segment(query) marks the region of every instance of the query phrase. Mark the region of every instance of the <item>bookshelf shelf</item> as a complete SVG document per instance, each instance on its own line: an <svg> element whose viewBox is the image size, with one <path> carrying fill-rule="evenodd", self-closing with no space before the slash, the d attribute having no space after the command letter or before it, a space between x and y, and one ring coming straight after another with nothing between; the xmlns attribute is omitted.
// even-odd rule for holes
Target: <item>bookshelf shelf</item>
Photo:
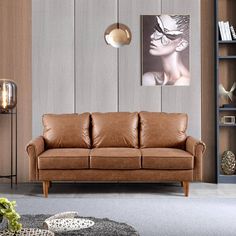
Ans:
<svg viewBox="0 0 236 236"><path fill-rule="evenodd" d="M219 108L219 111L236 111L236 108Z"/></svg>
<svg viewBox="0 0 236 236"><path fill-rule="evenodd" d="M219 59L236 59L236 56L231 56L233 55L229 56L218 56Z"/></svg>
<svg viewBox="0 0 236 236"><path fill-rule="evenodd" d="M236 175L227 175L221 174L218 176L219 182L224 183L235 183L235 181Z"/></svg>
<svg viewBox="0 0 236 236"><path fill-rule="evenodd" d="M236 124L219 124L220 127L236 127Z"/></svg>
<svg viewBox="0 0 236 236"><path fill-rule="evenodd" d="M218 40L218 43L221 44L234 44L235 43L236 45L236 40L230 40L226 41Z"/></svg>

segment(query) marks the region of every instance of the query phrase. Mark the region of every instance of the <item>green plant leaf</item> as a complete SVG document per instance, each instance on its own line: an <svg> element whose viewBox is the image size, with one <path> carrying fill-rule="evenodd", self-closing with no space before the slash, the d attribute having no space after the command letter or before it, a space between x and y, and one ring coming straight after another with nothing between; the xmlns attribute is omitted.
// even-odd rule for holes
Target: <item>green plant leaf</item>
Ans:
<svg viewBox="0 0 236 236"><path fill-rule="evenodd" d="M0 198L0 223L1 221L1 216L3 219L3 217L7 219L8 223L8 227L9 231L14 232L14 233L19 231L22 227L22 225L17 221L20 219L20 215L15 211L16 202L14 201L10 202L7 198Z"/></svg>

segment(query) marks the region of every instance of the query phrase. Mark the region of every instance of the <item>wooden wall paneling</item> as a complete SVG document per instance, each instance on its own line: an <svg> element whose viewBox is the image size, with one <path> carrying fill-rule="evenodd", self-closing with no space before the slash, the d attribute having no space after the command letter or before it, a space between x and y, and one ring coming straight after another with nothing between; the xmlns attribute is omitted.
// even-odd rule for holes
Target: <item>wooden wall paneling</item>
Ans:
<svg viewBox="0 0 236 236"><path fill-rule="evenodd" d="M74 113L74 0L33 0L32 5L32 84L33 122L33 137L42 134L41 116L45 113Z"/></svg>
<svg viewBox="0 0 236 236"><path fill-rule="evenodd" d="M202 139L206 144L207 148L204 156L203 165L203 177L204 181L209 182L216 182L216 167L215 132L215 92L214 57L214 0L202 0L201 3L201 64L202 86L202 111L201 115L202 125Z"/></svg>
<svg viewBox="0 0 236 236"><path fill-rule="evenodd" d="M193 136L197 138L201 138L201 73L200 75L201 67L201 48L200 37L201 33L200 22L200 0L163 0L162 3L162 14L174 14L178 15L185 14L190 15L190 47L189 54L191 79L190 86L163 86L162 91L162 111L167 112L185 112L189 115L188 130L188 134Z"/></svg>
<svg viewBox="0 0 236 236"><path fill-rule="evenodd" d="M75 49L76 55L75 60L76 84L75 88L76 92L76 112L83 112L87 111L92 112L97 111L101 112L112 111L117 111L117 93L118 89L117 84L117 50L114 48L106 44L104 38L104 32L108 26L116 22L116 14L117 10L116 5L116 1L106 0L75 0L75 36L76 40L75 45Z"/></svg>
<svg viewBox="0 0 236 236"><path fill-rule="evenodd" d="M155 15L161 13L161 0L148 0L148 4L146 0L119 0L119 13L120 23L124 23L130 28L132 35L132 40L130 44L119 49L119 111L139 111L143 110L150 111L161 111L161 87L157 86L153 87L141 86L141 19L141 15Z"/></svg>
<svg viewBox="0 0 236 236"><path fill-rule="evenodd" d="M17 142L18 142L17 148L18 160L18 179L20 182L28 180L28 158L26 158L25 147L31 138L32 132L31 124L32 122L31 110L32 112L31 89L32 84L31 81L31 0L0 0L0 50L1 54L0 61L0 78L6 78L14 80L17 85L17 108L18 112L17 116L18 130ZM0 115L0 146L1 150L0 161L0 175L10 174L10 119L9 115ZM1 179L0 181L9 182L9 180Z"/></svg>

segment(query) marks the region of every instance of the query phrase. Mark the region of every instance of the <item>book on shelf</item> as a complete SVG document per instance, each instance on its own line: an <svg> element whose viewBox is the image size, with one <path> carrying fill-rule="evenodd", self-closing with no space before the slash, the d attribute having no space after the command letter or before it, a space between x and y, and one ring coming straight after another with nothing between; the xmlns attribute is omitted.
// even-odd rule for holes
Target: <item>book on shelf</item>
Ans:
<svg viewBox="0 0 236 236"><path fill-rule="evenodd" d="M218 23L221 39L222 40L224 40L222 41L226 40L226 37L225 36L223 23L224 22L220 21Z"/></svg>
<svg viewBox="0 0 236 236"><path fill-rule="evenodd" d="M226 28L226 24L225 23L227 22L222 22L223 32L224 30L224 36L225 40L228 40L228 37Z"/></svg>
<svg viewBox="0 0 236 236"><path fill-rule="evenodd" d="M227 22L224 22L224 25L226 33L227 40L232 40L231 34L229 26L229 21L225 21Z"/></svg>
<svg viewBox="0 0 236 236"><path fill-rule="evenodd" d="M231 25L230 27L229 21L223 22L224 21L219 21L218 23L220 35L222 41L231 41L236 39L236 34L233 26Z"/></svg>
<svg viewBox="0 0 236 236"><path fill-rule="evenodd" d="M234 27L233 27L231 24L230 29L232 36L233 40L236 40L236 35Z"/></svg>

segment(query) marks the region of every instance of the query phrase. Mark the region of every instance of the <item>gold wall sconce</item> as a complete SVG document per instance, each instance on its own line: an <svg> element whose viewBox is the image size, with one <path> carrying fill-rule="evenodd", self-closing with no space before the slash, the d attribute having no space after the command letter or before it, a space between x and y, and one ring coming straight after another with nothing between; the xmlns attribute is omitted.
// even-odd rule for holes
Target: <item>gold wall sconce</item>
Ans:
<svg viewBox="0 0 236 236"><path fill-rule="evenodd" d="M114 23L107 28L104 34L104 38L106 43L116 48L119 48L125 45L126 45L130 44L131 40L131 33L130 29L126 25L119 23Z"/></svg>

